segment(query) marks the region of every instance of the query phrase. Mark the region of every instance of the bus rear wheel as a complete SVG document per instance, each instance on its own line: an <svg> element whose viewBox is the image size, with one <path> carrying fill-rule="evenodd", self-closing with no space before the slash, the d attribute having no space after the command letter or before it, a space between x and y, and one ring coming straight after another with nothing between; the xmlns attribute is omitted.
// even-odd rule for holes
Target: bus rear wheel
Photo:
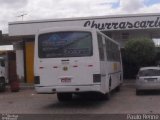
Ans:
<svg viewBox="0 0 160 120"><path fill-rule="evenodd" d="M70 101L72 98L72 93L57 93L57 97L60 102L66 101Z"/></svg>
<svg viewBox="0 0 160 120"><path fill-rule="evenodd" d="M102 100L110 100L111 95L110 92L108 93L102 94Z"/></svg>

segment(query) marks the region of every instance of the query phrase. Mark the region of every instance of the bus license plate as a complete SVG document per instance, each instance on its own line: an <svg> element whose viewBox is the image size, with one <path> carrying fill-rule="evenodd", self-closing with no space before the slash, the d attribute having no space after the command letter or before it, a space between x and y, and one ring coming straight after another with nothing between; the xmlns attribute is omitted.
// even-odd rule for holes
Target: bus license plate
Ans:
<svg viewBox="0 0 160 120"><path fill-rule="evenodd" d="M71 82L71 78L62 78L61 81L63 83L70 83Z"/></svg>

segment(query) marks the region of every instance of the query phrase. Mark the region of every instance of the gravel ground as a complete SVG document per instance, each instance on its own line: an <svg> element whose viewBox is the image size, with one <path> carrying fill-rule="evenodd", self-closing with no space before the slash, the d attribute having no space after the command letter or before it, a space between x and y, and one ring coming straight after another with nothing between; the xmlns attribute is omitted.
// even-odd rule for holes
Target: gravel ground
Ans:
<svg viewBox="0 0 160 120"><path fill-rule="evenodd" d="M134 83L125 83L121 88L120 92L113 92L110 100L109 101L105 101L86 98L79 97L75 97L72 101L60 103L57 99L56 94L36 94L36 93L33 88L27 89L23 89L18 92L10 92L8 89L5 93L0 93L0 113L23 114L119 114L128 113L126 114L135 113L144 113L149 114L160 113L160 91L151 91L144 94L145 95L137 96L135 94L135 88Z"/></svg>

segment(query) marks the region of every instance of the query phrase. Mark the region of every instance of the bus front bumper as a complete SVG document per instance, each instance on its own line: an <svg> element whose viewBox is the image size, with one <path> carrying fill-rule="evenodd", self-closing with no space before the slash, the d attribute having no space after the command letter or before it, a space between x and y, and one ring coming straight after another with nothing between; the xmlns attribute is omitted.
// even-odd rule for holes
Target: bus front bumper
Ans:
<svg viewBox="0 0 160 120"><path fill-rule="evenodd" d="M70 86L35 86L35 88L37 92L37 93L41 93L43 94L47 93L45 94L49 93L53 93L68 92L74 93L81 92L101 92L103 93L101 89L101 85L99 84L95 84L97 85L84 85Z"/></svg>

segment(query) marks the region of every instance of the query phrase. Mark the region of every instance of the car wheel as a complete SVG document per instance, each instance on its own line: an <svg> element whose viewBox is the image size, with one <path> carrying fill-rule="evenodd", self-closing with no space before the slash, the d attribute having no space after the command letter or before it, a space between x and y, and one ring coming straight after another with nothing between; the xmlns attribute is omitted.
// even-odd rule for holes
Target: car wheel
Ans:
<svg viewBox="0 0 160 120"><path fill-rule="evenodd" d="M60 102L66 101L70 101L72 98L72 93L57 93L57 97Z"/></svg>

